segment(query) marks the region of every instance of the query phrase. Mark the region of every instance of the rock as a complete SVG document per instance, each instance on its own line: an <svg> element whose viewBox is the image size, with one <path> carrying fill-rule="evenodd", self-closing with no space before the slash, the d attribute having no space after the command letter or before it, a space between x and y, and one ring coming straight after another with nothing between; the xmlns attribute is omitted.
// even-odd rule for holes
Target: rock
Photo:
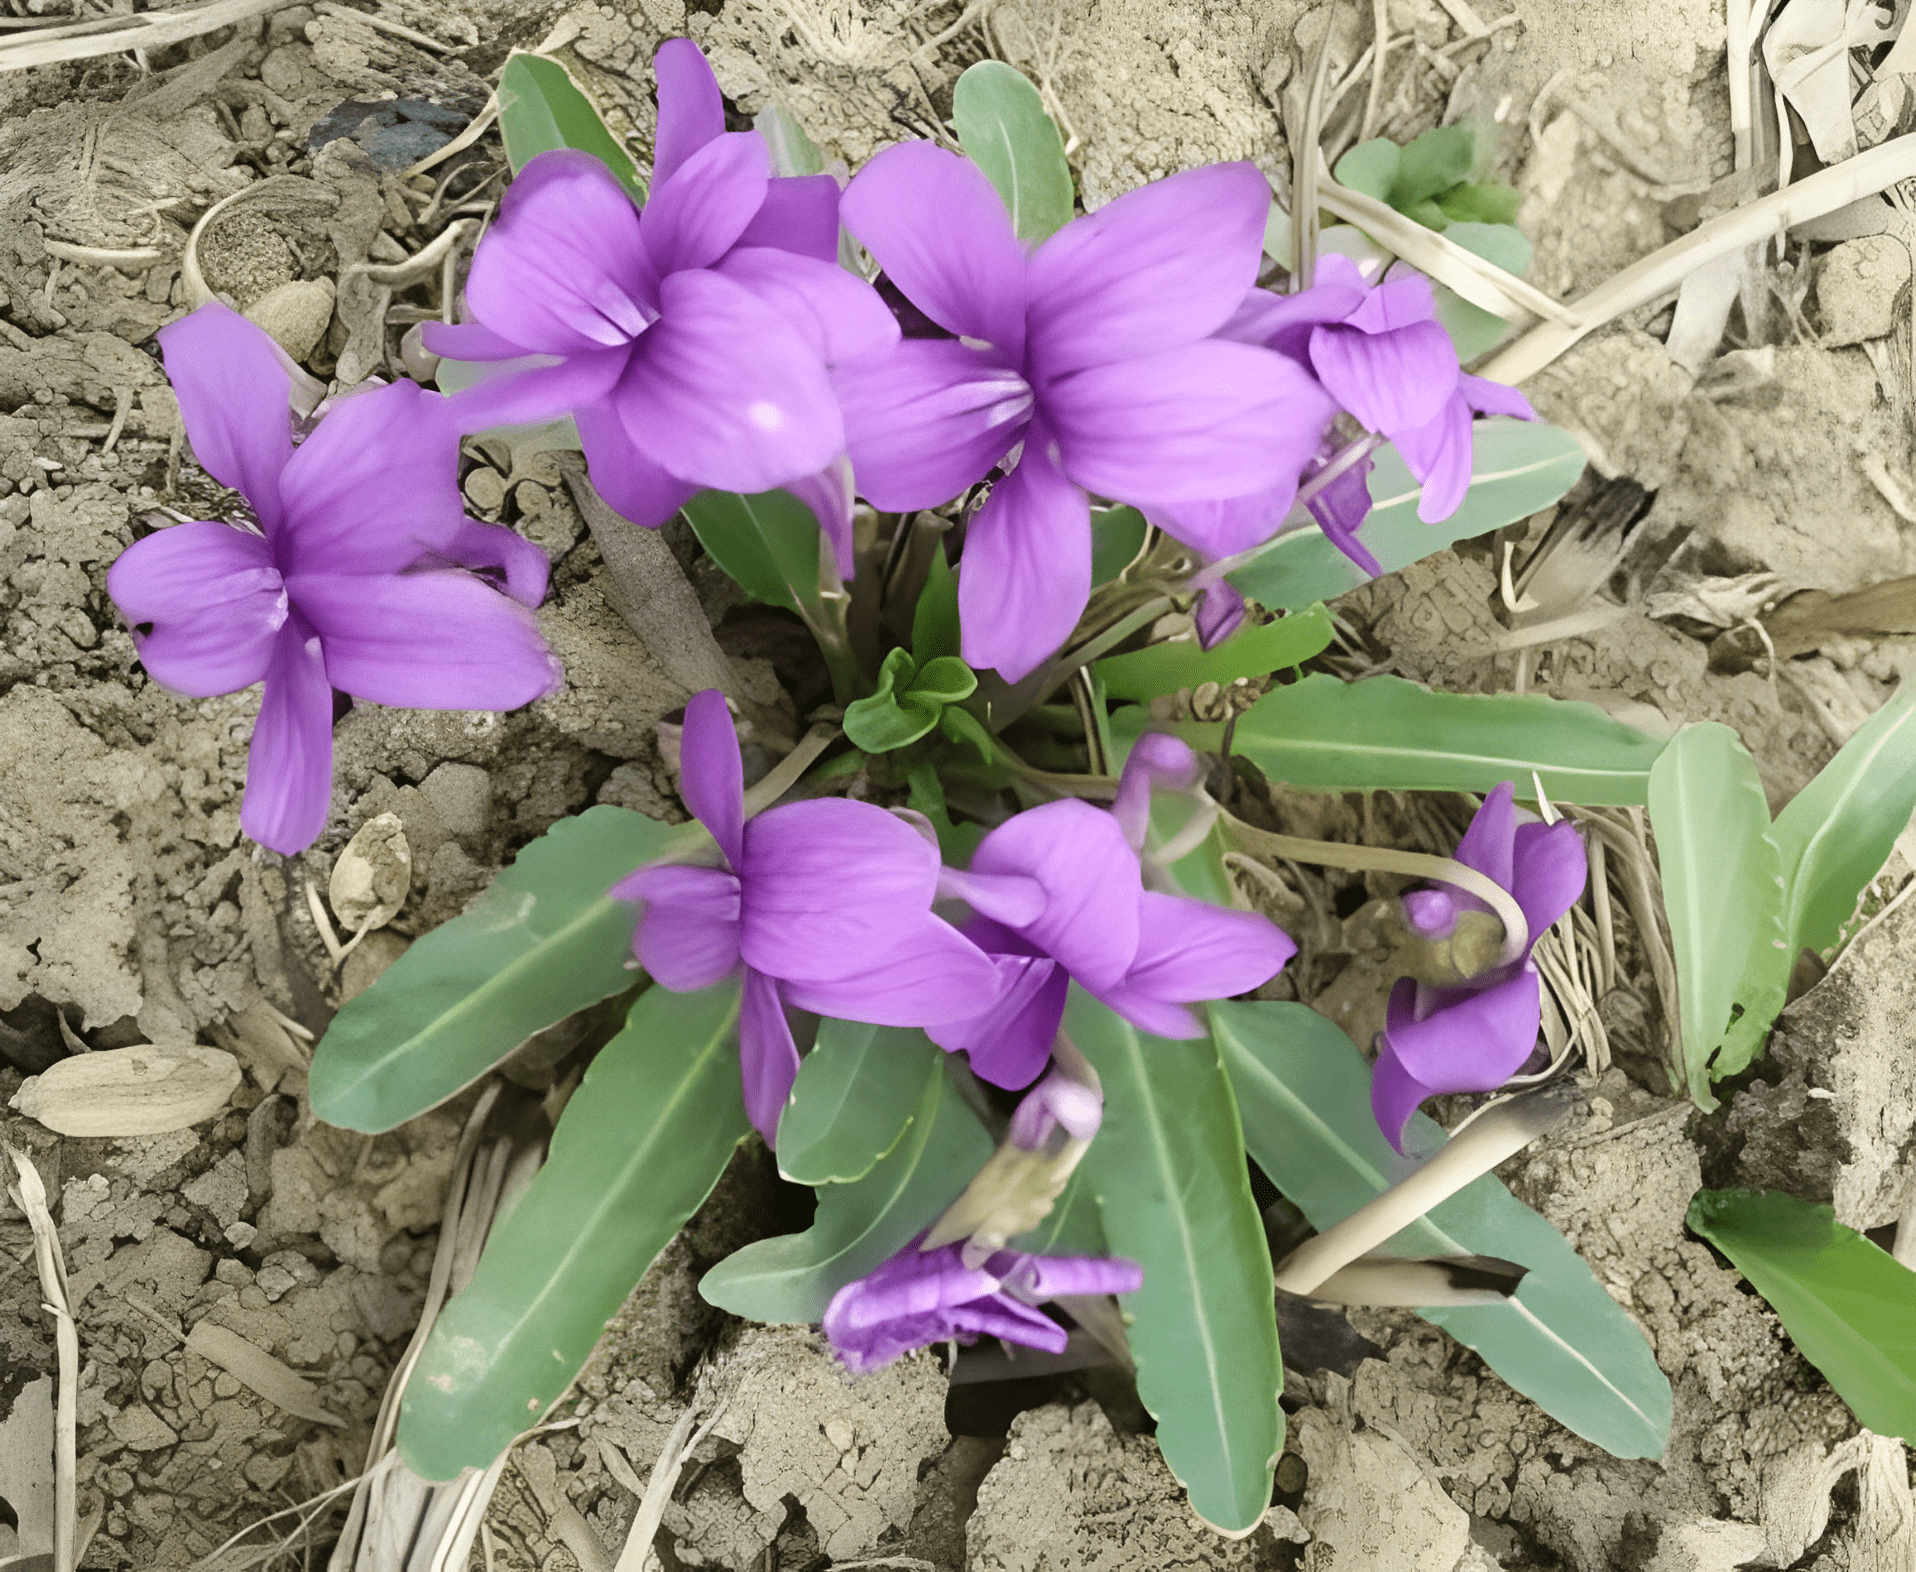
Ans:
<svg viewBox="0 0 1916 1572"><path fill-rule="evenodd" d="M144 1452L154 1451L175 1444L179 1438L175 1431L143 1404L134 1404L108 1420L108 1428L124 1444L135 1451Z"/></svg>
<svg viewBox="0 0 1916 1572"><path fill-rule="evenodd" d="M229 1151L214 1167L182 1187L181 1193L186 1200L211 1212L223 1230L235 1225L248 1198L244 1156L240 1150Z"/></svg>
<svg viewBox="0 0 1916 1572"><path fill-rule="evenodd" d="M162 1047L149 1044L76 1055L25 1081L9 1105L63 1135L128 1137L180 1131L218 1114L241 1083L239 1061L223 1050L193 1046Z"/></svg>
<svg viewBox="0 0 1916 1572"><path fill-rule="evenodd" d="M410 945L410 940L389 930L377 930L369 933L346 959L341 971L341 1004L356 997L372 985Z"/></svg>
<svg viewBox="0 0 1916 1572"><path fill-rule="evenodd" d="M1468 1513L1455 1504L1403 1443L1375 1429L1347 1430L1322 1410L1310 1409L1297 1416L1297 1442L1309 1468L1309 1482L1297 1516L1314 1538L1303 1563L1310 1572L1329 1572L1330 1567L1372 1567L1400 1572L1451 1572L1481 1563L1472 1555Z"/></svg>
<svg viewBox="0 0 1916 1572"><path fill-rule="evenodd" d="M486 770L468 764L449 762L441 764L420 783L419 790L437 812L447 832L458 838L475 840L484 837L490 826L492 803L492 780Z"/></svg>
<svg viewBox="0 0 1916 1572"><path fill-rule="evenodd" d="M1911 275L1909 252L1901 240L1888 234L1866 236L1837 244L1822 260L1816 279L1816 299L1821 311L1823 343L1829 347L1847 346L1887 336L1892 330L1898 295L1908 287Z"/></svg>
<svg viewBox="0 0 1916 1572"><path fill-rule="evenodd" d="M264 329L293 360L302 362L311 355L329 326L334 310L335 288L330 278L304 281L294 280L269 290L247 306L242 315Z"/></svg>
<svg viewBox="0 0 1916 1572"><path fill-rule="evenodd" d="M503 504L506 494L505 479L496 470L483 466L471 472L464 481L463 489L468 500L483 513L495 513Z"/></svg>
<svg viewBox="0 0 1916 1572"><path fill-rule="evenodd" d="M1646 1572L1733 1572L1761 1555L1767 1545L1763 1528L1753 1524L1719 1520L1662 1525L1655 1556L1646 1564Z"/></svg>

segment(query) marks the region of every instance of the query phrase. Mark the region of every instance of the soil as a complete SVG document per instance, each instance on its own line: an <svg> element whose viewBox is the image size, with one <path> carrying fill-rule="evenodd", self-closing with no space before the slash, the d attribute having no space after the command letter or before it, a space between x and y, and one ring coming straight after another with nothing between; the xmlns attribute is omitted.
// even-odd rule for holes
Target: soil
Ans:
<svg viewBox="0 0 1916 1572"><path fill-rule="evenodd" d="M464 204L476 216L502 177L496 137L418 177L400 173L479 109L509 48L552 41L644 163L654 120L648 60L661 39L687 31L705 47L738 121L778 102L847 165L904 136L943 135L957 73L988 53L1028 71L1060 122L1087 207L1193 163L1251 158L1285 191L1311 51L1327 30L1334 83L1370 40L1369 8L1274 0L628 0L570 7L499 0L380 0L377 12L301 4L179 46L0 74L0 1103L71 1050L199 1041L234 1053L247 1079L219 1116L174 1135L80 1139L0 1116L53 1195L80 1338L79 1481L86 1568L250 1567L323 1557L344 1513L325 1509L228 1539L359 1474L383 1393L424 1305L466 1099L376 1139L317 1124L304 1097L304 1042L418 935L454 915L532 836L596 800L681 818L659 729L688 698L685 650L719 651L745 683L762 764L803 728L777 670L792 630L740 605L688 536L667 532L697 625L633 630L553 454L470 445L463 484L475 511L526 534L555 565L543 627L569 674L565 692L516 715L406 713L360 704L341 718L328 830L299 858L263 854L239 835L238 803L256 693L185 702L148 683L104 590L114 555L166 516L216 517L230 505L185 449L151 335L185 308L181 244L213 202L277 175L272 193L229 209L198 247L207 286L273 322L322 381L404 374L404 328L440 310L437 279L389 290L363 270L417 253ZM1404 1313L1356 1310L1321 1367L1289 1369L1278 1501L1252 1537L1227 1542L1189 1514L1130 1393L1086 1376L950 1389L937 1353L851 1383L808 1329L746 1327L698 1300L697 1275L790 1212L762 1148L748 1148L615 1322L574 1397L504 1470L472 1557L489 1569L610 1569L680 1416L726 1399L667 1502L650 1567L1150 1572L1167 1567L1698 1572L1916 1565L1916 1511L1903 1444L1863 1433L1758 1299L1682 1223L1698 1184L1752 1183L1833 1202L1841 1222L1883 1230L1916 1202L1908 1047L1916 909L1895 907L1789 1008L1771 1050L1707 1119L1670 1095L1663 1002L1619 882L1617 984L1599 1003L1614 1055L1574 1116L1503 1171L1512 1187L1570 1237L1649 1336L1676 1392L1676 1424L1661 1462L1618 1462L1557 1427L1440 1332ZM1743 733L1779 806L1889 692L1916 648L1894 631L1828 633L1777 665L1739 653L1729 631L1794 591L1847 592L1913 572L1909 255L1879 236L1774 256L1700 371L1666 350L1667 300L1583 341L1526 390L1588 449L1592 470L1560 507L1347 596L1337 670L1590 699L1651 730L1721 719ZM1458 117L1490 129L1497 176L1518 187L1538 286L1568 300L1683 232L1732 170L1722 11L1707 0L1387 0L1394 50L1373 129L1399 140ZM1284 984L1368 1044L1387 983L1363 910L1384 887L1342 874L1306 879L1287 921L1304 953ZM0 1447L50 1426L54 1348L20 1212L0 1203ZM404 826L412 879L399 915L336 967L309 909L353 833L387 812ZM1436 849L1462 825L1462 803L1289 798L1271 806L1283 827ZM506 1067L524 1129L556 1106L603 1024L582 1019L540 1035ZM1519 617L1498 585L1504 556L1623 496L1633 522L1540 574ZM277 1406L184 1341L205 1322L304 1378L331 1424ZM43 1549L50 1480L0 1478L0 1557ZM1522 630L1595 605L1594 626L1526 640ZM1328 121L1349 144L1367 69ZM1874 910L1911 875L1899 853L1870 897ZM155 251L160 261L93 261L73 248Z"/></svg>

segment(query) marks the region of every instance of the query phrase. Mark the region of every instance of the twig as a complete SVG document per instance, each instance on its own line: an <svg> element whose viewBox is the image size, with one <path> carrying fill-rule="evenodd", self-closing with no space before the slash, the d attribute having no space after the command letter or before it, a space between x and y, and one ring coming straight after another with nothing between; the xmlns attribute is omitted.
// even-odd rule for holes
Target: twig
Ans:
<svg viewBox="0 0 1916 1572"><path fill-rule="evenodd" d="M440 54L451 54L456 51L453 46L399 23L391 21L377 14L364 12L337 3L333 0L314 0L314 9L324 15L353 19L375 29Z"/></svg>
<svg viewBox="0 0 1916 1572"><path fill-rule="evenodd" d="M27 1218L32 1231L35 1259L46 1311L54 1318L59 1379L55 1431L55 1537L53 1572L74 1572L77 1516L77 1394L79 1374L79 1345L69 1296L64 1262L43 1181L32 1161L24 1152L10 1146L5 1148L15 1168L18 1183L9 1186L9 1194Z"/></svg>
<svg viewBox="0 0 1916 1572"><path fill-rule="evenodd" d="M111 249L80 245L46 238L41 244L47 253L63 260L82 264L140 270L165 259L166 253L160 248L151 246L127 249Z"/></svg>
<svg viewBox="0 0 1916 1572"><path fill-rule="evenodd" d="M1292 270L1293 290L1302 292L1313 284L1317 236L1318 172L1323 162L1320 146L1325 92L1336 11L1334 7L1324 9L1325 27L1318 44L1303 126L1292 152L1293 246Z"/></svg>
<svg viewBox="0 0 1916 1572"><path fill-rule="evenodd" d="M489 95L487 103L467 126L448 143L418 161L402 172L402 179L425 171L454 156L474 143L488 130L499 115L499 104L496 90Z"/></svg>
<svg viewBox="0 0 1916 1572"><path fill-rule="evenodd" d="M1373 50L1370 79L1365 108L1357 139L1361 143L1375 135L1387 65L1387 57L1390 40L1389 29L1388 0L1373 0Z"/></svg>
<svg viewBox="0 0 1916 1572"><path fill-rule="evenodd" d="M20 39L0 42L0 70L12 70L139 50L149 51L281 9L296 0L219 0L195 9L149 11L135 16L101 18L37 31ZM122 24L103 31L100 23L109 21Z"/></svg>
<svg viewBox="0 0 1916 1572"><path fill-rule="evenodd" d="M728 1400L720 1402L694 1435L692 1429L697 1410L689 1406L674 1425L653 1467L631 1529L613 1572L641 1572L659 1527L682 1466L710 1432L725 1410Z"/></svg>

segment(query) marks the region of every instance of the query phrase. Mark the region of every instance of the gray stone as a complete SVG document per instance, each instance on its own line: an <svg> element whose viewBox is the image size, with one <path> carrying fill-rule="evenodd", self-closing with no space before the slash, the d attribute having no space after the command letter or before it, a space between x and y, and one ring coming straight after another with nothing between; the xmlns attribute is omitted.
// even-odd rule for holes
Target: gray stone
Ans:
<svg viewBox="0 0 1916 1572"><path fill-rule="evenodd" d="M1887 235L1872 235L1840 243L1823 259L1816 283L1817 300L1821 310L1823 342L1830 347L1851 345L1886 336L1892 331L1895 304L1900 293L1908 287L1911 275L1909 252L1900 239Z"/></svg>
<svg viewBox="0 0 1916 1572"><path fill-rule="evenodd" d="M124 1409L108 1421L108 1428L123 1443L134 1451L149 1452L173 1445L179 1438L175 1431L142 1403Z"/></svg>
<svg viewBox="0 0 1916 1572"><path fill-rule="evenodd" d="M491 777L484 769L468 764L449 762L440 764L420 785L419 790L433 806L448 832L465 840L483 837L489 825L492 799Z"/></svg>

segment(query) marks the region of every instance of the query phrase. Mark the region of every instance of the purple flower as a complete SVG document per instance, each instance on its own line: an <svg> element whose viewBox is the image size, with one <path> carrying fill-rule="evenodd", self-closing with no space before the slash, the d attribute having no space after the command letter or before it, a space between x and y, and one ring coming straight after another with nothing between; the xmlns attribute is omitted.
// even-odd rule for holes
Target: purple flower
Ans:
<svg viewBox="0 0 1916 1572"><path fill-rule="evenodd" d="M134 543L109 570L108 591L134 631L140 658L155 681L191 698L225 694L265 681L251 747L240 824L255 841L288 855L305 849L323 829L329 806L335 689L388 706L507 711L553 692L562 679L529 610L544 597L548 565L540 550L507 531L465 517L457 484L457 434L440 399L404 382L341 398L295 450L290 363L261 329L216 302L161 331L166 364L195 455L214 479L244 495L259 523L259 533L214 522L180 523ZM485 569L503 582L506 594L460 567Z"/></svg>
<svg viewBox="0 0 1916 1572"><path fill-rule="evenodd" d="M1425 1099L1443 1093L1492 1091L1517 1071L1535 1050L1540 1024L1540 978L1527 950L1524 954L1453 987L1435 986L1406 976L1393 989L1373 1071L1372 1104L1377 1123L1398 1151L1410 1116ZM1587 877L1587 856L1577 829L1567 821L1518 823L1512 783L1505 782L1488 795L1455 853L1456 860L1490 877L1515 897L1525 916L1533 944L1581 896ZM1405 922L1422 938L1441 941L1454 933L1461 912L1489 910L1483 902L1459 889L1433 888L1412 891L1403 898Z"/></svg>
<svg viewBox="0 0 1916 1572"><path fill-rule="evenodd" d="M658 52L659 110L651 196L641 212L599 159L564 149L532 158L514 181L474 260L465 295L475 323L425 330L429 350L467 361L537 361L478 384L453 399L466 430L573 414L594 485L615 509L641 525L661 525L701 487L751 493L802 482L831 468L844 451L844 430L826 370L837 359L881 351L899 337L895 321L871 286L837 265L837 185L828 175L772 179L767 146L757 132L725 133L722 101L710 68L691 40L673 39ZM849 497L825 522L845 572L851 567Z"/></svg>
<svg viewBox="0 0 1916 1572"><path fill-rule="evenodd" d="M1133 748L1114 813L1074 799L1049 803L1016 815L983 838L966 873L946 872L945 889L970 904L976 914L964 932L998 960L1005 989L989 1010L927 1031L945 1049L968 1051L974 1072L1007 1089L1024 1087L1044 1069L1073 980L1140 1029L1168 1038L1202 1037L1206 1028L1186 1006L1247 992L1271 978L1296 951L1289 937L1258 913L1222 909L1196 899L1145 889L1140 854L1153 774L1195 768L1195 760L1177 739L1154 738ZM1160 743L1182 750L1182 759L1158 752Z"/></svg>
<svg viewBox="0 0 1916 1572"><path fill-rule="evenodd" d="M882 355L840 366L835 374L859 491L887 511L938 506L1002 465L1009 470L968 525L959 582L964 659L1015 680L1035 669L1068 638L1090 594L1091 538L1087 492L1140 503L1245 492L1296 479L1332 409L1307 371L1249 345L1212 340L1255 280L1270 190L1250 163L1216 165L1160 180L1066 225L1028 257L995 190L974 164L925 142L882 151L856 178L844 198L843 217L912 306L953 337L904 339Z"/></svg>
<svg viewBox="0 0 1916 1572"><path fill-rule="evenodd" d="M879 1025L921 1026L973 1013L1000 986L992 960L930 910L939 882L938 851L912 824L874 805L843 799L821 799L777 807L744 819L741 751L722 693L706 689L688 704L681 742L681 796L717 844L720 866L669 864L644 866L613 887L614 897L646 903L634 937L635 955L659 985L678 992L707 988L742 969L741 1060L746 1110L770 1144L800 1061L782 1005Z"/></svg>
<svg viewBox="0 0 1916 1572"><path fill-rule="evenodd" d="M1101 1126L1103 1106L1102 1091L1053 1067L1027 1092L1012 1115L1007 1137L1011 1145L1027 1152L1040 1152L1060 1130L1070 1142L1089 1143Z"/></svg>
<svg viewBox="0 0 1916 1572"><path fill-rule="evenodd" d="M1194 616L1195 629L1201 650L1209 651L1225 641L1241 627L1246 615L1245 596L1226 580L1218 579L1204 586Z"/></svg>
<svg viewBox="0 0 1916 1572"><path fill-rule="evenodd" d="M1478 413L1537 418L1528 401L1511 387L1462 373L1451 338L1437 321L1429 280L1411 270L1371 286L1350 259L1333 252L1318 259L1318 282L1309 290L1283 296L1252 290L1223 332L1234 340L1262 344L1314 369L1325 390L1365 427L1391 440L1423 488L1418 517L1426 523L1440 522L1455 512L1469 489L1472 466L1472 421Z"/></svg>
<svg viewBox="0 0 1916 1572"><path fill-rule="evenodd" d="M837 1291L825 1312L822 1329L843 1362L857 1374L875 1369L915 1349L952 1339L969 1345L982 1335L1053 1353L1065 1351L1067 1331L1034 1306L1061 1296L1089 1296L1134 1292L1144 1276L1138 1264L1121 1258L1039 1256L1004 1250L993 1252L974 1268L964 1265L962 1244L955 1243L928 1251L919 1249L922 1233L871 1273Z"/></svg>

